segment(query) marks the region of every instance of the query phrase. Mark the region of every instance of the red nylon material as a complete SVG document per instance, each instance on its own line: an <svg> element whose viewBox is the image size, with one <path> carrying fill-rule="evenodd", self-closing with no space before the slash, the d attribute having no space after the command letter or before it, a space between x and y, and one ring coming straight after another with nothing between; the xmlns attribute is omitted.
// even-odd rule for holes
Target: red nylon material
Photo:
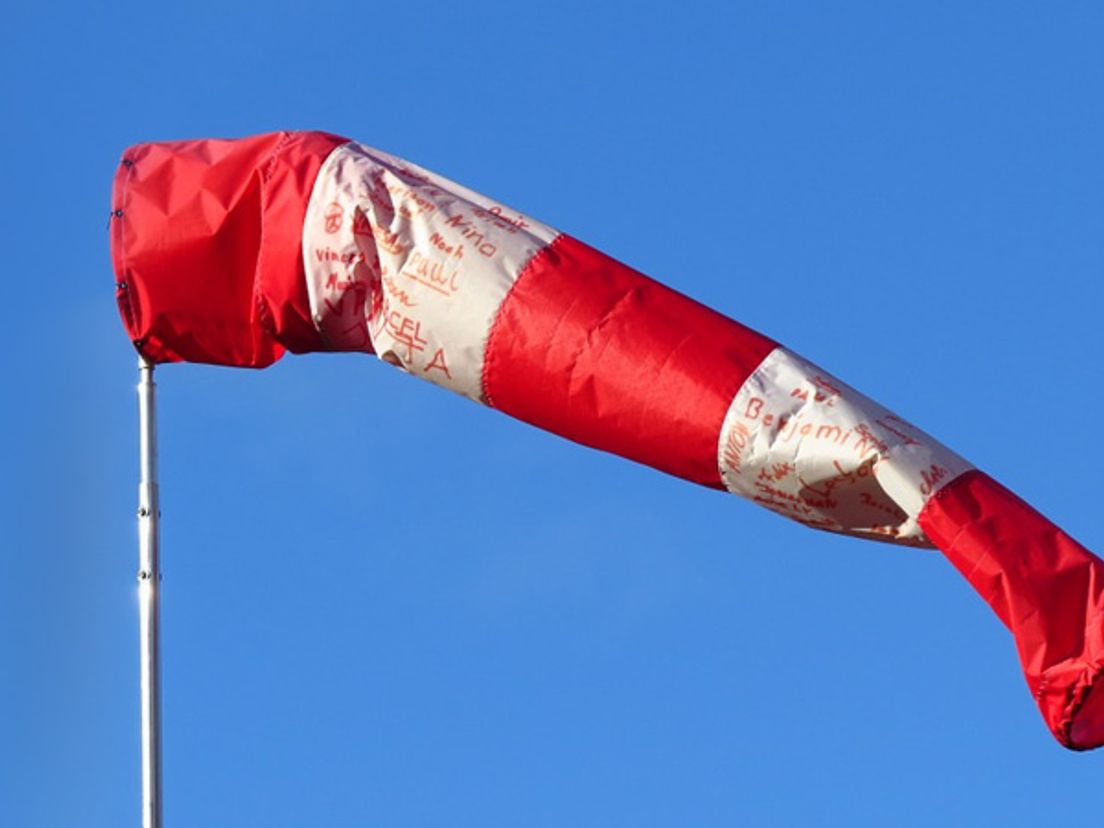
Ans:
<svg viewBox="0 0 1104 828"><path fill-rule="evenodd" d="M185 361L260 368L278 359L287 347L300 352L321 347L309 318L300 249L302 220L313 181L322 160L342 139L322 133L272 133L245 139L184 141L140 144L126 150L116 175L113 192L111 245L116 277L116 294L125 327L140 353L153 362Z"/></svg>
<svg viewBox="0 0 1104 828"><path fill-rule="evenodd" d="M1025 676L1049 729L1065 747L1084 750L1104 744L1104 563L1017 496L983 473L970 472L954 481L929 502L919 518L924 531L987 602L1013 634Z"/></svg>
<svg viewBox="0 0 1104 828"><path fill-rule="evenodd" d="M513 416L583 444L624 456L677 476L720 489L718 442L722 421L738 389L776 343L570 237L560 236L528 265L505 300L490 334L485 357L484 390L489 404Z"/></svg>

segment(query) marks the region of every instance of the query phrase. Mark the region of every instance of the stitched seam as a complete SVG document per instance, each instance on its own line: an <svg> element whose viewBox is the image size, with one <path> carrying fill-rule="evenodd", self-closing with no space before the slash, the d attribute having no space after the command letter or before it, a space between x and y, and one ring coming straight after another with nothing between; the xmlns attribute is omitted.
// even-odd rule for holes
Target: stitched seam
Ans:
<svg viewBox="0 0 1104 828"><path fill-rule="evenodd" d="M519 269L517 277L501 301L490 326L484 344L484 362L480 377L481 383L481 395L485 404L492 408L496 407L488 389L488 379L495 352L494 346L502 318L504 309L522 280L529 276L542 259L551 255L552 251L560 246L562 240L567 236L560 232L551 242L537 250L523 266Z"/></svg>
<svg viewBox="0 0 1104 828"><path fill-rule="evenodd" d="M270 336L275 338L275 326L271 312L263 298L261 264L265 247L265 226L264 217L268 201L268 185L275 172L277 156L293 143L297 136L288 131L284 131L281 138L262 163L258 172L260 190L259 243L252 288L252 293L258 320L263 330Z"/></svg>
<svg viewBox="0 0 1104 828"><path fill-rule="evenodd" d="M736 388L731 394L729 403L722 413L720 422L716 428L716 460L719 480L723 488L730 493L740 495L731 489L727 480L723 463L725 432L725 424L738 396L747 383L751 382L764 365L777 351L781 350L788 353L787 349L774 342L774 346ZM770 343L774 341L765 337Z"/></svg>

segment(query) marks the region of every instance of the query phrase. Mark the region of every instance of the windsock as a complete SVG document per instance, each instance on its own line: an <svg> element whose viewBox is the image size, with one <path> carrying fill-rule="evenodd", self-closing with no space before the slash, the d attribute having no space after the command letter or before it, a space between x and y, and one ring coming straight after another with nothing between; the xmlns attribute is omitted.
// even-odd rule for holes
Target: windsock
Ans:
<svg viewBox="0 0 1104 828"><path fill-rule="evenodd" d="M1088 750L1104 743L1104 562L1003 486L925 433L787 348L528 216L386 152L322 132L282 132L235 140L203 140L139 144L125 151L114 181L111 234L117 300L125 328L138 351L153 363L183 361L261 368L286 352L359 351L551 432L706 486L738 494L809 527L897 544L938 548L990 605L1014 636L1026 680L1050 730L1065 747Z"/></svg>

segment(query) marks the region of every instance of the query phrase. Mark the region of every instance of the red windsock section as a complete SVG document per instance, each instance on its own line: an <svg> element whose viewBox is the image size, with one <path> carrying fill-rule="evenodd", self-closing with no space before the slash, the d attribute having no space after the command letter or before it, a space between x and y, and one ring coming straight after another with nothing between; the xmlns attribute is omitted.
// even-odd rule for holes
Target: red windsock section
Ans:
<svg viewBox="0 0 1104 828"><path fill-rule="evenodd" d="M324 349L310 317L301 256L302 219L321 163L343 139L323 133L272 133L245 139L184 141L138 144L125 152L116 174L112 202L111 246L116 276L116 297L127 332L140 353L154 363L183 361L262 368L278 359L286 348L297 351Z"/></svg>
<svg viewBox="0 0 1104 828"><path fill-rule="evenodd" d="M525 214L386 152L320 132L282 132L242 139L140 144L126 151L114 181L111 240L119 307L128 334L142 355L155 362L186 361L262 368L288 351L358 351L373 354L399 369L580 443L626 457L703 485L728 490L809 527L897 544L939 547L1012 631L1028 683L1053 734L1070 749L1104 745L1104 563L1033 509L929 435L821 368L767 338Z"/></svg>
<svg viewBox="0 0 1104 828"><path fill-rule="evenodd" d="M984 473L968 472L938 493L919 516L924 531L987 602L1013 634L1027 682L1051 731L1064 746L1085 750L1104 743L1104 586L1104 563L1021 499Z"/></svg>
<svg viewBox="0 0 1104 828"><path fill-rule="evenodd" d="M583 444L615 453L707 486L723 488L717 464L718 433L735 394L776 343L570 237L562 235L533 259L505 300L490 334L484 371L486 402L510 415Z"/></svg>

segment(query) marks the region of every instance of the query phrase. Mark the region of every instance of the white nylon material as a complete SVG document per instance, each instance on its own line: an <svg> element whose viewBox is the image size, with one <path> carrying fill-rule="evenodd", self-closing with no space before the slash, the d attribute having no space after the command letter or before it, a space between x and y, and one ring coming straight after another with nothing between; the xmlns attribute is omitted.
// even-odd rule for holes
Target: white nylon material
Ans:
<svg viewBox="0 0 1104 828"><path fill-rule="evenodd" d="M931 546L916 521L928 498L971 467L969 463L914 426L810 363L783 348L776 348L739 390L724 420L719 441L719 466L725 487L785 516L817 528L914 545Z"/></svg>
<svg viewBox="0 0 1104 828"><path fill-rule="evenodd" d="M482 402L482 374L487 337L501 303L527 263L558 234L552 229L444 178L382 151L351 142L334 150L319 171L305 217L303 233L303 256L313 319L328 346L339 350L370 351L411 373Z"/></svg>

